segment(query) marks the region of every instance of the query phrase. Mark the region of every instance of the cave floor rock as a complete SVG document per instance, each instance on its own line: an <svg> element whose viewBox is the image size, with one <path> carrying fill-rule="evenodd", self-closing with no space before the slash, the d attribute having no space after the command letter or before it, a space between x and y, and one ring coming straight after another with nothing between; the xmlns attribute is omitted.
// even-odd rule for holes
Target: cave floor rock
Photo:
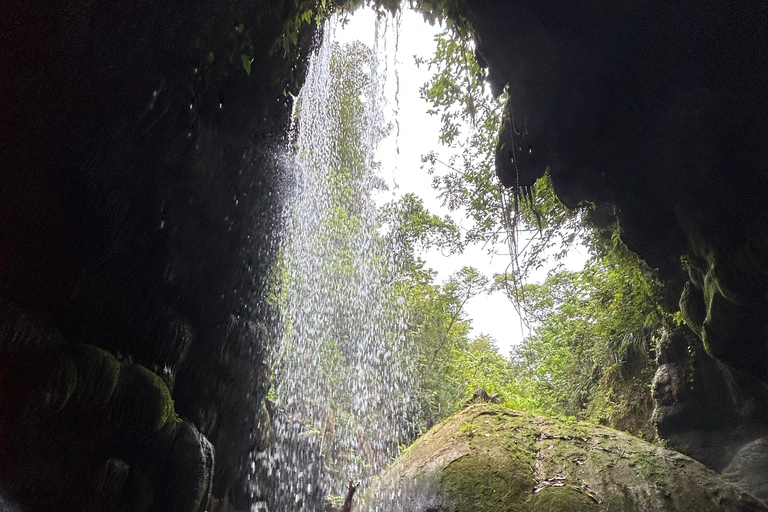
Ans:
<svg viewBox="0 0 768 512"><path fill-rule="evenodd" d="M486 511L608 511L767 511L767 506L695 460L676 452L652 445L625 433L594 425L548 418L489 404L477 404L468 407L434 428L410 447L362 496L358 511Z"/></svg>

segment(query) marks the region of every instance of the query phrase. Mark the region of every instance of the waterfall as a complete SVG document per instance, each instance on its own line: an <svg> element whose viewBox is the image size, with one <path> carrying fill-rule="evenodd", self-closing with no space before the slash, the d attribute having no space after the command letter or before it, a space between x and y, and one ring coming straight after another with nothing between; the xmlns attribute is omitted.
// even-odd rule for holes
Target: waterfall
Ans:
<svg viewBox="0 0 768 512"><path fill-rule="evenodd" d="M383 79L376 44L372 50L359 42L343 44L333 41L337 21L332 19L324 27L325 40L312 57L306 81L294 105L294 159L288 170L285 229L276 300L284 318L281 333L272 350L274 446L266 457L273 488L274 510L320 510L323 495L343 495L349 479L365 483L398 455L399 445L413 438L407 429L410 382L403 305L394 292L397 282L397 246L387 238L379 223L374 197L384 186L373 152L388 130L383 113Z"/></svg>

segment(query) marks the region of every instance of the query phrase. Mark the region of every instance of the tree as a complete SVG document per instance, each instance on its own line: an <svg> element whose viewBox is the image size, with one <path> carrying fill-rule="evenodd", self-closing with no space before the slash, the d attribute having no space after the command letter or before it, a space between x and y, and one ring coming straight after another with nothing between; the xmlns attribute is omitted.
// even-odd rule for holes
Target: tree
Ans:
<svg viewBox="0 0 768 512"><path fill-rule="evenodd" d="M424 431L441 419L455 410L456 402L463 397L464 390L456 387L454 381L450 377L453 349L467 346L469 326L461 311L461 300L455 295L455 290L434 283L436 273L430 269L424 269L423 261L417 259L412 269L408 272L409 278L403 288L406 309L408 313L407 334L414 356L415 373L418 377L416 402L418 414L414 421L416 430Z"/></svg>
<svg viewBox="0 0 768 512"><path fill-rule="evenodd" d="M515 378L524 383L525 392L536 397L537 407L543 412L574 416L635 431L644 429L647 435L653 435L650 420L651 409L650 384L655 371L655 342L660 330L670 325L673 318L661 307L661 285L648 268L624 247L620 246L607 253L594 256L581 272L562 271L552 274L540 285L524 286L526 307L535 319L535 331L513 353Z"/></svg>
<svg viewBox="0 0 768 512"><path fill-rule="evenodd" d="M442 126L438 140L448 151L461 149L447 158L442 158L436 149L422 156L423 165L433 176L433 187L439 191L444 203L450 210L463 210L471 221L462 243L482 243L492 249L500 244L508 246L511 257L510 275L515 277L514 283L523 282L533 270L541 267L553 248L555 258L562 258L584 232L580 213L568 211L555 196L548 174L540 179L532 189L519 190L502 187L495 173L495 149L501 127L506 93L499 98L493 98L486 84L484 71L476 59L473 45L468 36L460 30L448 29L436 37L437 50L431 59L417 59L417 63L435 69L434 77L420 89L422 96L430 105L429 113L440 116Z"/></svg>
<svg viewBox="0 0 768 512"><path fill-rule="evenodd" d="M437 49L433 57L416 61L435 70L435 76L420 90L433 115L441 116L442 129L438 140L443 147L460 150L447 159L434 150L423 156L424 166L434 175L433 184L450 210L465 210L472 223L462 243L482 242L490 245L505 242L511 255L509 271L494 278L493 290L503 290L535 331L514 354L509 377L491 379L507 387L508 401L543 412L580 416L638 430L636 418L649 419L649 384L653 374L653 337L672 320L661 306L661 289L652 271L622 245L618 225L602 231L587 223L596 206L584 203L578 211L570 211L556 198L548 172L530 189L503 189L494 173L496 141L501 128L504 97L497 101L486 92L482 68L475 58L473 45L462 30L446 30L437 37ZM550 259L561 260L575 243L585 243L593 256L584 270L579 272L553 271L542 285L526 283L532 270L541 268Z"/></svg>
<svg viewBox="0 0 768 512"><path fill-rule="evenodd" d="M473 267L464 267L441 285L435 283L436 272L425 268L423 260L417 257L411 259L413 265L405 271L401 290L408 316L407 335L414 354L415 373L418 377L416 398L418 414L414 420L416 430L424 431L456 410L474 391L480 382L487 382L488 369L483 369L483 362L490 360L504 367L506 363L498 353L492 341L486 336L470 342L469 333L471 324L464 309L469 299L488 290L489 280Z"/></svg>
<svg viewBox="0 0 768 512"><path fill-rule="evenodd" d="M438 247L442 250L452 254L462 251L461 235L458 227L449 216L440 217L430 213L424 208L422 199L412 193L408 193L398 200L389 203L382 208L380 219L382 223L388 225L393 241L399 244L398 250L408 257L417 257L418 253L422 252L432 247Z"/></svg>

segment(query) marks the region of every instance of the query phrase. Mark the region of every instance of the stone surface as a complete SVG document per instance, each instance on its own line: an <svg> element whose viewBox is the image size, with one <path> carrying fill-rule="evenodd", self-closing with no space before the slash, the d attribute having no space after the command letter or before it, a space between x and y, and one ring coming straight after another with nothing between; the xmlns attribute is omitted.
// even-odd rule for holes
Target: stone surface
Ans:
<svg viewBox="0 0 768 512"><path fill-rule="evenodd" d="M685 326L663 334L656 351L658 367L653 383L654 412L653 417L659 436L667 442L670 447L696 459L719 472L729 465L742 447L747 443L766 434L768 430L768 387L753 378L716 361L707 354L700 340Z"/></svg>
<svg viewBox="0 0 768 512"><path fill-rule="evenodd" d="M732 462L723 472L723 477L747 490L752 495L764 501L768 501L768 438L760 438L745 445L737 454Z"/></svg>
<svg viewBox="0 0 768 512"><path fill-rule="evenodd" d="M277 248L277 158L290 112L287 102L303 66L271 50L294 6L269 1L133 2L11 0L3 4L0 101L0 219L0 322L17 316L32 327L0 336L0 489L29 510L96 510L98 474L116 474L106 460L123 459L129 469L115 502L132 510L196 510L202 495L212 492L221 511L236 500L245 511L251 498L247 482L251 449L262 442L256 419L270 383L264 360L266 338L276 315L265 299L268 270ZM238 48L254 54L250 73L245 72ZM182 418L184 435L174 437L173 418ZM184 460L183 471L166 457ZM215 445L217 468L211 473L212 455ZM182 501L166 485L183 490Z"/></svg>
<svg viewBox="0 0 768 512"><path fill-rule="evenodd" d="M84 344L66 345L57 331L41 320L20 312L6 303L0 314L0 339L8 342L0 346L0 410L4 411L0 425L0 479L4 484L0 489L23 505L23 510L164 511L180 512L205 510L211 495L214 462L213 449L208 441L194 426L178 417L170 392L160 377L141 365L117 358L103 349ZM26 363L31 353L36 360L31 368Z"/></svg>
<svg viewBox="0 0 768 512"><path fill-rule="evenodd" d="M768 510L767 506L696 461L679 453L651 445L629 435L602 427L541 417L488 404L470 406L434 428L407 450L380 478L378 483L366 489L358 507L359 511L400 510L412 512L514 511L605 510L640 511L749 511Z"/></svg>

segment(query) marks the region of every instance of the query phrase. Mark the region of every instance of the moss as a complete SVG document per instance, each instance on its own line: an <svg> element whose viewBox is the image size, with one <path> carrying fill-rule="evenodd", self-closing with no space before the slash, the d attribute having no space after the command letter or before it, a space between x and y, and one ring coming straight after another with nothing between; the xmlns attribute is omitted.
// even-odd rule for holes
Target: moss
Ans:
<svg viewBox="0 0 768 512"><path fill-rule="evenodd" d="M505 414L501 407L491 407L466 421L458 428L458 432L469 439L470 453L450 463L441 473L441 484L449 500L455 504L457 512L478 510L497 511L510 511L525 510L523 503L531 494L535 483L530 469L534 463L532 447L532 437L524 436L510 436L510 430L526 430L531 434L530 430L515 422L516 416Z"/></svg>
<svg viewBox="0 0 768 512"><path fill-rule="evenodd" d="M118 425L118 430L125 434L133 433L143 435L157 432L164 427L171 426L177 418L169 390L161 378L142 366L135 364L122 364L109 352L89 345L79 344L73 348L76 385L71 393L73 406L80 409L102 410L112 422ZM175 428L170 428L170 436Z"/></svg>
<svg viewBox="0 0 768 512"><path fill-rule="evenodd" d="M160 377L140 365L130 364L123 368L114 393L110 409L110 418L126 433L146 434L156 432L162 428L168 420L175 417L173 403L168 389Z"/></svg>
<svg viewBox="0 0 768 512"><path fill-rule="evenodd" d="M594 497L590 497L586 492L572 486L561 486L559 487L546 487L536 494L528 501L526 510L533 512L560 512L564 511L575 512L589 512L601 509Z"/></svg>
<svg viewBox="0 0 768 512"><path fill-rule="evenodd" d="M515 497L521 497L529 493L533 483L530 474L524 475L519 474L519 469L510 463L500 464L490 456L484 455L473 455L461 458L451 463L443 470L441 483L449 499L456 504L456 512L471 512L481 510L490 512L513 511L524 510L520 503Z"/></svg>
<svg viewBox="0 0 768 512"><path fill-rule="evenodd" d="M459 428L459 432L460 432L467 435L468 437L472 437L473 435L477 433L477 426L471 423L466 423Z"/></svg>

